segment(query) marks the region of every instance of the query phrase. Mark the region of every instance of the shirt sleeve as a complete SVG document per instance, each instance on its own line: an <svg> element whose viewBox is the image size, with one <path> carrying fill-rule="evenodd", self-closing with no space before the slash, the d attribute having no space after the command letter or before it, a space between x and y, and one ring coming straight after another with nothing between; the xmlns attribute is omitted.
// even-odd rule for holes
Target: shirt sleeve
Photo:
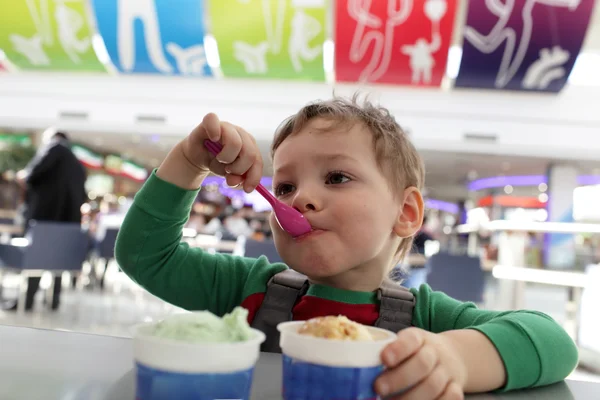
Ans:
<svg viewBox="0 0 600 400"><path fill-rule="evenodd" d="M198 192L185 190L160 179L154 172L136 196L133 204L127 214L118 234L115 251L116 260L125 273L147 290L158 297L177 306L190 310L207 310L221 316L241 303L244 291L249 275L257 276L256 271L269 269L270 265L264 257L257 259L246 258L222 254L211 254L181 242L183 230Z"/></svg>
<svg viewBox="0 0 600 400"><path fill-rule="evenodd" d="M452 298L441 292L435 292L428 285L423 285L417 290L411 289L416 298L416 305L413 317L413 325L435 333L460 329L474 329L485 335L495 346L503 361L507 376L506 385L499 391L504 391L545 385L557 382L566 378L576 366L578 361L578 350L571 338L552 318L540 312L520 310L522 311L498 312L478 309L473 303L463 303Z"/></svg>

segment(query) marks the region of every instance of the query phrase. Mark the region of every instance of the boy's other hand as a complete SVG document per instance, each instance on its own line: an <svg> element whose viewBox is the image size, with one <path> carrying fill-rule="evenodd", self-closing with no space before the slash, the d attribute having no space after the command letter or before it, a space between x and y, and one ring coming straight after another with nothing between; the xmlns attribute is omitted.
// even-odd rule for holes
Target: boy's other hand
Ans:
<svg viewBox="0 0 600 400"><path fill-rule="evenodd" d="M263 161L255 140L250 134L240 127L221 120L213 113L209 113L203 119L202 123L198 125L182 143L182 152L187 161L200 170L209 170L218 175L225 176L228 185L232 187L243 185L243 189L248 193L254 190L260 182L263 170ZM203 142L207 139L221 144L223 149L215 158L206 148Z"/></svg>
<svg viewBox="0 0 600 400"><path fill-rule="evenodd" d="M383 363L387 369L376 381L375 388L378 394L383 397L397 394L390 398L405 400L452 400L464 398L463 388L467 379L467 369L463 361L449 339L442 335L433 333L417 328L408 328L398 332L398 338L384 349L381 355Z"/></svg>

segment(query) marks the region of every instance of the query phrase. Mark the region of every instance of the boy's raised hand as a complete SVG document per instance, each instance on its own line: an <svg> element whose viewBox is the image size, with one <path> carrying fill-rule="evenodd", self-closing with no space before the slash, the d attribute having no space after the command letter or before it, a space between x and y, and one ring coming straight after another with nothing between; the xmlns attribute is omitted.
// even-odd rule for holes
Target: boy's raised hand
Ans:
<svg viewBox="0 0 600 400"><path fill-rule="evenodd" d="M440 334L436 334L417 328L409 328L399 331L397 340L388 345L382 352L382 360L387 370L376 380L375 387L379 395L383 397L398 393L393 399L410 400L455 400L464 398L463 390L466 380L467 369L463 361L454 348L450 339Z"/></svg>
<svg viewBox="0 0 600 400"><path fill-rule="evenodd" d="M233 187L241 185L246 192L252 192L260 182L263 170L263 161L255 140L250 134L240 127L221 120L213 113L209 113L204 117L202 122L181 142L169 154L157 172L159 177L186 189L196 189L209 171L225 177L228 185ZM203 142L207 139L222 144L222 150L215 158L206 148Z"/></svg>

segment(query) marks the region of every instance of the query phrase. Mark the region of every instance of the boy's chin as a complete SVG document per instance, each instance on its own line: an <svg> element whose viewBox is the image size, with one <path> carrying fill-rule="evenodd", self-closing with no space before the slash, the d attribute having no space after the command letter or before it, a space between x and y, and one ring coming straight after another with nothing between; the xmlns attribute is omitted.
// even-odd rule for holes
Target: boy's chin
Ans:
<svg viewBox="0 0 600 400"><path fill-rule="evenodd" d="M325 265L296 265L288 263L288 266L297 272L302 274L306 276L311 280L315 280L317 281L333 277L340 274L344 272L344 270L337 267L332 267Z"/></svg>

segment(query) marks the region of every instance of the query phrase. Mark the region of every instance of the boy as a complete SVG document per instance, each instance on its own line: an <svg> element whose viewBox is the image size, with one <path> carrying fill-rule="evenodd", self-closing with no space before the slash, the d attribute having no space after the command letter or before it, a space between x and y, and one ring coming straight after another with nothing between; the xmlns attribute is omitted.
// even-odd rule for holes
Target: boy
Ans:
<svg viewBox="0 0 600 400"><path fill-rule="evenodd" d="M338 98L306 106L283 123L276 134L272 148L274 173L273 191L280 200L302 212L314 228L311 233L295 239L283 231L272 215L270 220L277 250L289 268L307 276L310 283L306 293L293 306L293 320L305 320L317 316L342 314L355 321L368 325L375 325L381 310L377 294L389 271L411 246L412 238L422 225L424 205L420 190L423 186L424 172L418 153L388 111L371 104ZM246 192L252 191L260 181L263 164L254 139L243 129L208 114L193 132L175 147L137 195L121 229L116 248L116 257L123 270L149 291L167 301L190 310L208 310L220 316L239 304L248 309L250 324L258 316L271 277L288 268L283 264L270 264L265 258L251 259L219 254L212 255L180 243L181 231L203 179L211 172L225 176L229 186L241 185ZM479 310L472 304L459 302L424 285L411 291L415 299L411 327L399 331L397 340L384 349L381 356L387 370L376 380L375 389L382 396L403 391L401 399L460 399L464 393L514 389L547 384L564 379L577 364L577 350L570 338L551 318L536 312L520 311L503 313ZM203 146L205 139L221 142L223 149L215 158Z"/></svg>

